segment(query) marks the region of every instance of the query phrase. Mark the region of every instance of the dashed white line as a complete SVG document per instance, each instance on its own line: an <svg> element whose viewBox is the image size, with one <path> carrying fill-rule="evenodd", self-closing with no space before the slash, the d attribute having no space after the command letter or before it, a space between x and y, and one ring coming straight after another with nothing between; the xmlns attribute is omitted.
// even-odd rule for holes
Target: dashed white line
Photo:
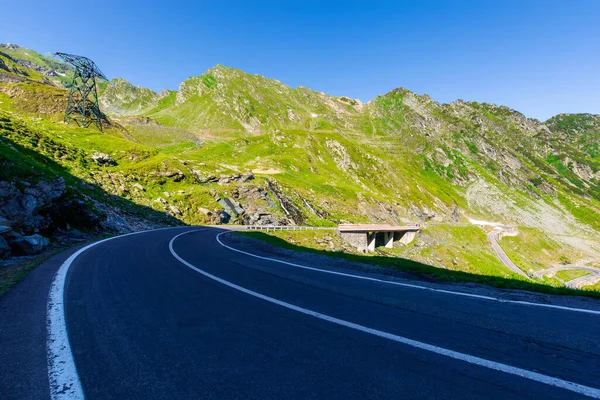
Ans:
<svg viewBox="0 0 600 400"><path fill-rule="evenodd" d="M196 231L189 231L174 236L169 243L169 250L176 259L186 266L210 279L252 296L280 306L322 320L403 344L465 362L498 371L567 390L594 398L600 399L600 389L587 386L501 363L421 342L347 321L288 303L248 289L211 274L195 266L182 258L174 251L173 244L178 237Z"/></svg>
<svg viewBox="0 0 600 400"><path fill-rule="evenodd" d="M309 270L357 279L417 289L427 290L451 295L468 297L499 302L556 309L577 312L600 315L600 311L588 309L563 306L556 305L514 300L503 299L495 297L434 288L420 285L380 279L322 269L303 265L268 257L266 257L240 250L225 244L221 241L220 236L231 233L231 231L219 233L216 238L218 243L222 246L230 250L253 257L299 268Z"/></svg>

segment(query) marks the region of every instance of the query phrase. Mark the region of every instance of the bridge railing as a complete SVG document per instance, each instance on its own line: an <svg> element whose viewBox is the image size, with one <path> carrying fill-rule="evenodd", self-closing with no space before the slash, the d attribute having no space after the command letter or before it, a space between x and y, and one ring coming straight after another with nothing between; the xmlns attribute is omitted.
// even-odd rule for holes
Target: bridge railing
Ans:
<svg viewBox="0 0 600 400"><path fill-rule="evenodd" d="M276 231L304 231L327 230L335 230L338 228L330 227L321 227L299 226L277 226L267 225L263 226L257 225L250 225L245 227L245 230L253 230Z"/></svg>

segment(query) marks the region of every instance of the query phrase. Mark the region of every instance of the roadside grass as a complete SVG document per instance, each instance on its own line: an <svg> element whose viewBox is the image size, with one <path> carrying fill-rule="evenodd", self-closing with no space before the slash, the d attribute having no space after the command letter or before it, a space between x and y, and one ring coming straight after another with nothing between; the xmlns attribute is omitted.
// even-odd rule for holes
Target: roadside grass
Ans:
<svg viewBox="0 0 600 400"><path fill-rule="evenodd" d="M521 226L518 227L519 232L517 236L504 236L498 242L510 259L524 271L531 274L537 271L550 268L559 265L564 258L576 262L585 258L585 254L580 250L555 239L550 235L539 229ZM555 286L562 286L561 278L564 282L588 274L583 270L570 270L557 273L552 277L544 277L544 281Z"/></svg>
<svg viewBox="0 0 600 400"><path fill-rule="evenodd" d="M424 264L451 270L458 270L469 273L473 273L481 275L496 276L503 278L514 278L512 271L508 270L498 259L487 242L487 230L471 224L451 224L439 223L437 224L428 224L417 237L415 241L408 245L394 248L392 252L397 256L418 261ZM391 252L387 249L382 250L386 252Z"/></svg>
<svg viewBox="0 0 600 400"><path fill-rule="evenodd" d="M63 246L19 263L4 267L0 267L0 298L12 287L26 276L30 272L38 266L55 255L67 249L69 246Z"/></svg>
<svg viewBox="0 0 600 400"><path fill-rule="evenodd" d="M12 288L16 284L27 276L27 274L46 261L58 254L71 248L78 246L84 246L90 243L110 237L112 235L106 234L99 234L91 237L88 241L79 243L63 244L58 246L50 250L18 263L4 267L0 267L0 298Z"/></svg>
<svg viewBox="0 0 600 400"><path fill-rule="evenodd" d="M407 272L415 278L429 281L450 282L470 282L488 285L493 287L507 289L516 289L548 294L557 295L585 296L595 298L600 298L600 292L587 289L577 290L564 287L555 287L539 283L530 282L520 278L516 274L508 278L440 268L407 259L381 255L377 253L359 254L340 251L332 251L312 248L291 243L279 237L262 232L232 232L233 235L259 240L268 244L302 253L309 253L340 258L353 262L360 263Z"/></svg>

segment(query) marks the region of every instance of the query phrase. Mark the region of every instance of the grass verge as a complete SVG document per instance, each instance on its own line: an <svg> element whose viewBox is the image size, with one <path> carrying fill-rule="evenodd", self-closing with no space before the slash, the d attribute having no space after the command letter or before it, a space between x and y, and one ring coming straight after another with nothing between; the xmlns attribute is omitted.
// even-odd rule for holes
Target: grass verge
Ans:
<svg viewBox="0 0 600 400"><path fill-rule="evenodd" d="M19 263L4 267L0 267L0 298L12 287L27 275L31 271L44 262L52 257L68 248L69 247L63 247L44 253Z"/></svg>
<svg viewBox="0 0 600 400"><path fill-rule="evenodd" d="M16 264L4 267L0 267L0 299L12 287L25 277L27 274L47 260L60 253L74 247L89 244L95 241L110 237L110 235L99 235L96 237L92 237L89 241L82 243L76 243L63 245Z"/></svg>

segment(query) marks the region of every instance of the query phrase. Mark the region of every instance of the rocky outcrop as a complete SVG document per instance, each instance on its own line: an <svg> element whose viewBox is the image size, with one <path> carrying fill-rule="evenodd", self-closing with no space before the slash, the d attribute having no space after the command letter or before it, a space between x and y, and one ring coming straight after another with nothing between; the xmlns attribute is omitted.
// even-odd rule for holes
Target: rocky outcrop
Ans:
<svg viewBox="0 0 600 400"><path fill-rule="evenodd" d="M46 238L38 234L33 235L20 237L12 242L12 248L23 254L28 255L32 255L37 254L44 250L50 243L49 239Z"/></svg>
<svg viewBox="0 0 600 400"><path fill-rule="evenodd" d="M327 149L331 152L332 156L336 163L339 168L343 171L347 171L350 169L356 169L357 167L355 163L352 160L346 148L338 142L334 140L327 140L326 145Z"/></svg>
<svg viewBox="0 0 600 400"><path fill-rule="evenodd" d="M18 253L25 254L35 254L41 251L48 245L49 241L36 232L49 228L53 222L52 217L48 213L56 200L65 194L66 186L64 179L60 177L50 181L40 181L34 184L26 182L19 182L23 189L18 190L16 182L0 181L0 221L1 225L0 234L5 236L0 241L0 258L5 257L11 253L11 249ZM22 236L20 232L34 234L29 236Z"/></svg>
<svg viewBox="0 0 600 400"><path fill-rule="evenodd" d="M284 226L289 224L287 220L269 213L250 213L244 216L244 225L270 226Z"/></svg>
<svg viewBox="0 0 600 400"><path fill-rule="evenodd" d="M250 171L243 173L231 175L222 175L218 177L214 176L215 175L206 174L199 170L193 169L192 173L195 183L202 184L209 183L213 182L222 185L228 184L234 182L243 183L255 179L255 177L252 171Z"/></svg>
<svg viewBox="0 0 600 400"><path fill-rule="evenodd" d="M91 159L97 164L103 166L116 165L116 161L111 157L107 154L100 152L96 151L91 155Z"/></svg>
<svg viewBox="0 0 600 400"><path fill-rule="evenodd" d="M40 181L33 185L26 182L20 182L26 187L21 191L17 189L16 182L0 181L0 216L10 221L11 225L23 227L27 230L33 230L46 227L48 222L44 217L39 214L40 211L50 206L53 201L59 198L64 194L66 187L65 180L61 177L50 181Z"/></svg>
<svg viewBox="0 0 600 400"><path fill-rule="evenodd" d="M306 219L298 207L296 207L292 200L289 196L285 194L282 188L277 181L273 180L267 180L267 187L269 190L278 201L281 208L284 212L287 217L296 225L302 225Z"/></svg>
<svg viewBox="0 0 600 400"><path fill-rule="evenodd" d="M175 182L179 182L185 178L185 174L181 171L178 169L174 169L172 170L162 171L157 173L156 175L162 177L170 178L171 179Z"/></svg>

